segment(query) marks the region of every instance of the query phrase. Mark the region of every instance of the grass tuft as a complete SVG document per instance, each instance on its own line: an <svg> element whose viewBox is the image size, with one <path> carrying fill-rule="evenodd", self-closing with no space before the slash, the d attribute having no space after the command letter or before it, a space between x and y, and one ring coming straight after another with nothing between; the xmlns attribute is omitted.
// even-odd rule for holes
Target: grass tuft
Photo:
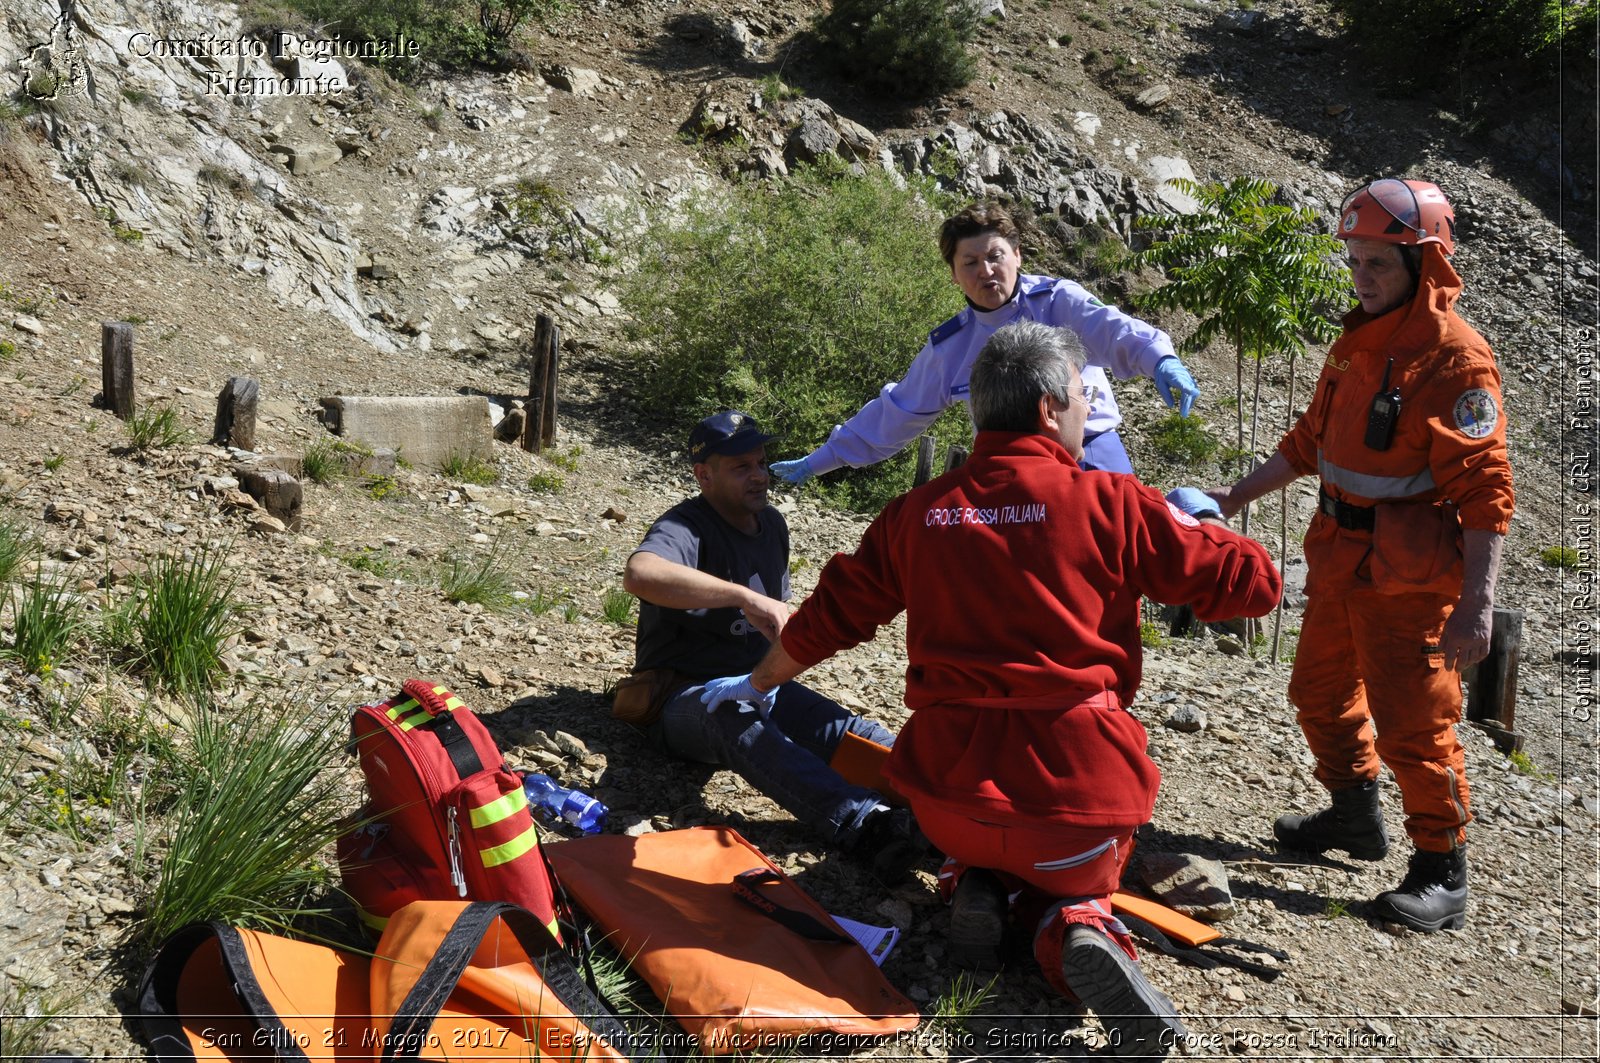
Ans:
<svg viewBox="0 0 1600 1063"><path fill-rule="evenodd" d="M156 684L170 691L192 696L211 690L222 670L221 655L226 640L235 633L237 608L231 597L237 578L225 569L225 550L205 548L186 557L162 556L155 561L141 581L142 597L132 623L142 664Z"/></svg>
<svg viewBox="0 0 1600 1063"><path fill-rule="evenodd" d="M471 453L451 453L442 464L441 472L448 478L462 482L482 486L492 485L497 482L499 477L498 468L491 462Z"/></svg>
<svg viewBox="0 0 1600 1063"><path fill-rule="evenodd" d="M164 403L151 406L135 412L126 423L125 427L132 447L137 450L162 449L188 444L193 441L193 433L181 424L177 410L173 405Z"/></svg>
<svg viewBox="0 0 1600 1063"><path fill-rule="evenodd" d="M193 737L169 847L141 921L133 930L136 940L156 943L184 924L199 920L219 920L242 927L283 927L294 918L321 910L310 907L313 897L329 884L330 872L317 855L349 826L345 814L343 723L303 697L264 699L225 714L212 702L195 705Z"/></svg>
<svg viewBox="0 0 1600 1063"><path fill-rule="evenodd" d="M602 616L609 622L620 625L632 624L635 599L633 595L624 590L614 588L606 591L602 601Z"/></svg>
<svg viewBox="0 0 1600 1063"><path fill-rule="evenodd" d="M944 994L938 998L928 1016L929 1024L935 1029L950 1037L965 1038L971 1036L964 1024L982 1008L994 991L999 976L992 977L986 982L979 982L975 976L967 972L960 972L953 980Z"/></svg>
<svg viewBox="0 0 1600 1063"><path fill-rule="evenodd" d="M65 578L50 578L40 571L29 584L13 586L7 596L10 606L13 635L10 645L2 652L17 661L26 671L39 676L49 675L71 647L85 625L86 603L69 587Z"/></svg>
<svg viewBox="0 0 1600 1063"><path fill-rule="evenodd" d="M65 990L29 992L31 987L22 979L6 976L0 983L0 1031L0 1059L12 1060L51 1059L52 1028L58 1016L70 1015L79 1010L81 993Z"/></svg>
<svg viewBox="0 0 1600 1063"><path fill-rule="evenodd" d="M449 601L457 603L478 604L491 609L505 608L514 603L514 581L505 566L501 550L498 543L488 554L475 554L468 552L458 552L451 554L439 574L439 587Z"/></svg>
<svg viewBox="0 0 1600 1063"><path fill-rule="evenodd" d="M37 552L37 542L21 521L9 516L0 516L0 584L8 583Z"/></svg>

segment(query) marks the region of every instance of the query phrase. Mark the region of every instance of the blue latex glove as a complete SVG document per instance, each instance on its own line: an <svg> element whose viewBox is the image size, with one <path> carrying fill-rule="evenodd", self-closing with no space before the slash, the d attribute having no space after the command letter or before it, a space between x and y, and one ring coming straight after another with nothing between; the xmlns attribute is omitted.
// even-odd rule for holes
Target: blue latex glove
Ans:
<svg viewBox="0 0 1600 1063"><path fill-rule="evenodd" d="M806 457L798 459L773 463L769 466L769 471L788 483L795 485L803 484L814 475Z"/></svg>
<svg viewBox="0 0 1600 1063"><path fill-rule="evenodd" d="M1167 356L1160 360L1155 370L1154 377L1158 392L1169 408L1176 405L1181 416L1187 417L1199 395L1197 386L1191 374L1176 356Z"/></svg>
<svg viewBox="0 0 1600 1063"><path fill-rule="evenodd" d="M778 687L764 692L757 689L753 683L751 673L740 676L715 679L706 682L700 699L709 712L715 711L720 704L727 701L734 701L751 704L762 716L768 715L774 706Z"/></svg>
<svg viewBox="0 0 1600 1063"><path fill-rule="evenodd" d="M1221 515L1218 502L1200 489L1186 486L1175 489L1166 496L1167 501L1190 516L1197 518L1206 517L1220 519Z"/></svg>

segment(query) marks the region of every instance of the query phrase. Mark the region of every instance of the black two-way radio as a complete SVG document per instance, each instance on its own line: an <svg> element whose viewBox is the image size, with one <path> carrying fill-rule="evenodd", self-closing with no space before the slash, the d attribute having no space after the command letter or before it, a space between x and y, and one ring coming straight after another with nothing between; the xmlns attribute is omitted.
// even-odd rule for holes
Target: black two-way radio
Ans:
<svg viewBox="0 0 1600 1063"><path fill-rule="evenodd" d="M1386 450L1391 446L1401 408L1401 396L1398 388L1390 389L1390 379L1394 361L1391 357L1387 363L1380 388L1372 399L1363 443L1369 448L1381 451Z"/></svg>

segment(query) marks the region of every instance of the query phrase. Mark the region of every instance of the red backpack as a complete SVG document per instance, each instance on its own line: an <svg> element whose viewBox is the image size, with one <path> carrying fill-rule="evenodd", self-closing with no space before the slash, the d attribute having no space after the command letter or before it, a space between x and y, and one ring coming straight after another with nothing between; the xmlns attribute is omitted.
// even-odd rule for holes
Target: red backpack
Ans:
<svg viewBox="0 0 1600 1063"><path fill-rule="evenodd" d="M351 748L358 754L370 798L359 815L364 825L338 839L337 852L344 884L365 923L380 933L391 914L415 900L506 901L530 910L559 939L551 874L543 857L520 777L510 770L492 738L477 717L450 691L419 679L407 679L400 694L383 703L358 707L353 714Z"/></svg>

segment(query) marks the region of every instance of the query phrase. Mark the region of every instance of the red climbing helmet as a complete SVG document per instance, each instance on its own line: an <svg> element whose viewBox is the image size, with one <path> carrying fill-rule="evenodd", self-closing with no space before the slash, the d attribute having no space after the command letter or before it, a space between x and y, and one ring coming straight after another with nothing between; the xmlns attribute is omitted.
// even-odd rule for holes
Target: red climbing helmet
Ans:
<svg viewBox="0 0 1600 1063"><path fill-rule="evenodd" d="M1340 208L1340 220L1336 236L1341 239L1369 239L1407 245L1439 243L1446 254L1453 254L1455 247L1455 216L1452 208L1439 187L1431 182L1386 178L1367 183L1347 196Z"/></svg>

